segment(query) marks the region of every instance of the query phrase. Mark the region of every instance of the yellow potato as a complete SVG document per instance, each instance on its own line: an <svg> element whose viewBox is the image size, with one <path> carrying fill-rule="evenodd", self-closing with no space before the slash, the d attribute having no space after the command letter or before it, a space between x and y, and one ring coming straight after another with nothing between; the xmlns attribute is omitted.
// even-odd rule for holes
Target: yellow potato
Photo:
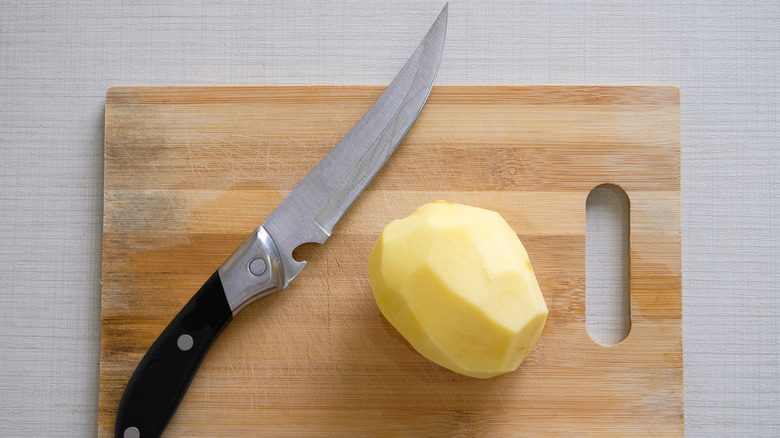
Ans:
<svg viewBox="0 0 780 438"><path fill-rule="evenodd" d="M449 202L437 201L422 206L406 218L390 222L382 232L369 257L369 278L375 299L383 315L408 341L420 354L438 364L458 373L479 378L488 378L517 369L541 335L548 311L526 251L516 234L497 212Z"/></svg>

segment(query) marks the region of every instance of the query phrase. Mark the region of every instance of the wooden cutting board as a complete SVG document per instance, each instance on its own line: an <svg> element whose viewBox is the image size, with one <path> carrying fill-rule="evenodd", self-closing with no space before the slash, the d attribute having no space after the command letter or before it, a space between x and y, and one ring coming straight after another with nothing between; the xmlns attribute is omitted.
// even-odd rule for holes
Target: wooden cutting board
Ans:
<svg viewBox="0 0 780 438"><path fill-rule="evenodd" d="M256 302L240 313L214 346L165 434L172 437L339 436L674 436L683 434L681 307L679 90L672 87L436 87L421 115L398 151L343 219L326 245L301 247L298 255L310 263L287 290ZM382 87L323 87L163 88L121 87L109 89L106 100L102 347L100 371L99 437L112 436L115 413L123 388L142 355L190 296L360 118L382 91ZM541 339L518 371L488 380L470 379L439 367L417 354L381 315L374 302L367 277L367 256L384 225L438 198L496 210L509 222L526 245L551 313ZM588 336L585 314L585 202L590 191L601 183L619 184L630 198L630 244L631 332L622 343L605 348Z"/></svg>

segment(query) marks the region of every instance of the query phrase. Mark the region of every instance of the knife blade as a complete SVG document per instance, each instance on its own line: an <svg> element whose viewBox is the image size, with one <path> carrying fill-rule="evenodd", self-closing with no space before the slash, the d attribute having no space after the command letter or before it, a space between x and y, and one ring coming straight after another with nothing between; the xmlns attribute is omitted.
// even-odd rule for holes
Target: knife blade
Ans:
<svg viewBox="0 0 780 438"><path fill-rule="evenodd" d="M120 400L115 426L115 437L120 438L143 438L160 436L175 413L203 359L219 335L238 313L252 301L286 288L307 263L293 259L293 250L304 243L324 243L332 233L334 227L391 156L419 115L431 91L442 56L447 24L448 7L446 3L431 28L397 75L372 106L346 135L290 193L233 254L211 276L165 328L141 360L127 384Z"/></svg>

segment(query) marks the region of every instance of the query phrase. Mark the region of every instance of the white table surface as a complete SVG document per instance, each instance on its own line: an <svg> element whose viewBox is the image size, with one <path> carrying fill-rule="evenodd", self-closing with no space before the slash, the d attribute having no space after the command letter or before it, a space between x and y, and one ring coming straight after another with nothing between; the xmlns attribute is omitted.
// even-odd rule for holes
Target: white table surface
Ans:
<svg viewBox="0 0 780 438"><path fill-rule="evenodd" d="M172 85L387 84L441 9L442 1L386 1L308 2L280 1L199 1L183 6L148 0L41 2L3 0L0 8L0 285L0 436L91 436L96 434L100 332L103 116L105 91L111 85ZM451 1L447 46L437 85L675 85L681 88L682 160L682 221L685 429L688 436L780 436L779 364L780 257L780 144L778 130L780 50L780 3L773 1L718 2L500 1Z"/></svg>

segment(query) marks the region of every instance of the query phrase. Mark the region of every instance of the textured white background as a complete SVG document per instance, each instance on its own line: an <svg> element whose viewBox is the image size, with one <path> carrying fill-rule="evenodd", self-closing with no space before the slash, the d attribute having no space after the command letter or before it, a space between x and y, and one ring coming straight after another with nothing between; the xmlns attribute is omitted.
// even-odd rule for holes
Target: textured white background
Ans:
<svg viewBox="0 0 780 438"><path fill-rule="evenodd" d="M0 285L0 436L92 436L96 433L100 320L103 113L105 90L112 85L387 84L443 6L441 1L359 1L331 2L259 1L194 1L162 6L159 1L26 1L0 0ZM688 436L780 436L780 353L779 186L778 95L780 60L780 6L777 1L717 2L655 1L452 1L446 50L437 85L629 84L676 85L681 88L682 138L682 196L684 340L686 432Z"/></svg>

